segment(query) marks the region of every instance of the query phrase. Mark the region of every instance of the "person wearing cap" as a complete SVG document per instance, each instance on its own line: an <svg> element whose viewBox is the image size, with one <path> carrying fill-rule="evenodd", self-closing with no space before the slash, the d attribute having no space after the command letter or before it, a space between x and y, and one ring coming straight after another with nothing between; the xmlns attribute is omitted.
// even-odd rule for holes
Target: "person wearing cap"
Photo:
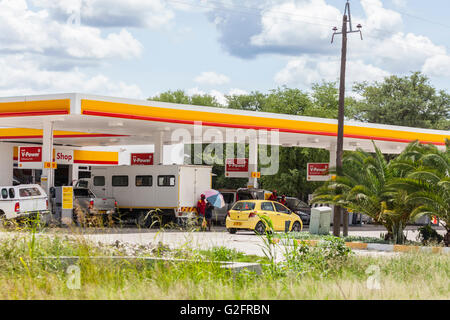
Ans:
<svg viewBox="0 0 450 320"><path fill-rule="evenodd" d="M201 197L199 201L198 199L197 206L197 213L202 216L204 217L205 215L206 204L205 195L203 194L201 194Z"/></svg>
<svg viewBox="0 0 450 320"><path fill-rule="evenodd" d="M268 200L275 201L279 200L277 198L277 191L275 190L274 189Z"/></svg>

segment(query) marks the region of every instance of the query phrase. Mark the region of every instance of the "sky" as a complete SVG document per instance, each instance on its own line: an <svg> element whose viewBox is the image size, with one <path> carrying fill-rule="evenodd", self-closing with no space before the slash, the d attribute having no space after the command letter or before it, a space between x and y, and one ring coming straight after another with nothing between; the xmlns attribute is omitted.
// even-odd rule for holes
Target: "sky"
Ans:
<svg viewBox="0 0 450 320"><path fill-rule="evenodd" d="M340 28L346 0L60 0L0 0L0 96L78 92L139 99L145 99L165 91L181 89L190 94L213 94L221 104L226 102L224 95L249 93L256 90L264 92L283 86L309 91L314 83L338 80L342 37L338 34L331 44L332 27ZM450 23L449 18L450 4L449 0L350 0L353 29L359 22L362 26L363 41L356 32L348 36L347 92L351 93L352 83L364 81L380 81L388 75L404 76L414 71L421 71L429 77L432 85L449 93L450 77Z"/></svg>

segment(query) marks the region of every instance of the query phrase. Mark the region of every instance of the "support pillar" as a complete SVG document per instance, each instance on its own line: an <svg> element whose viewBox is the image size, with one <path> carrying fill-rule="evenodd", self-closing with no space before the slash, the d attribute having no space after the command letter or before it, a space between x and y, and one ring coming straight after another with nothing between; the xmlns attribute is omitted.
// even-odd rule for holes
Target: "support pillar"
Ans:
<svg viewBox="0 0 450 320"><path fill-rule="evenodd" d="M42 157L42 162L53 162L53 122L49 121L44 122L43 131ZM43 168L42 175L47 178L47 182L44 189L49 197L50 195L50 188L54 186L54 169L48 168Z"/></svg>
<svg viewBox="0 0 450 320"><path fill-rule="evenodd" d="M258 178L255 177L253 178L250 176L251 172L257 172L258 170L258 139L256 135L254 136L250 136L249 139L249 179L248 184L249 186L253 186L254 188L258 188Z"/></svg>
<svg viewBox="0 0 450 320"><path fill-rule="evenodd" d="M154 145L154 164L156 165L165 163L163 161L163 156L164 146L163 144L164 132L158 132L156 135Z"/></svg>
<svg viewBox="0 0 450 320"><path fill-rule="evenodd" d="M78 181L79 173L79 165L74 163L75 164L70 165L71 169L70 171L69 169L69 179L70 185L72 185L74 184L77 179Z"/></svg>

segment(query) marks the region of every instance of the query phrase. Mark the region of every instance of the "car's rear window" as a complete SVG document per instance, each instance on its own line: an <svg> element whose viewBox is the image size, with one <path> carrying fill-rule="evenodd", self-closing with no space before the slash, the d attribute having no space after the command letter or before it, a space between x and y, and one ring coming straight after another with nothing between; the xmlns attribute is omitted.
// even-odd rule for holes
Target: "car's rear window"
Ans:
<svg viewBox="0 0 450 320"><path fill-rule="evenodd" d="M245 202L237 202L232 208L232 210L240 211L253 210L255 207L255 203L253 202L247 202L243 201Z"/></svg>
<svg viewBox="0 0 450 320"><path fill-rule="evenodd" d="M40 196L41 194L39 190L40 189L34 188L23 188L19 189L19 196L22 197L36 196Z"/></svg>
<svg viewBox="0 0 450 320"><path fill-rule="evenodd" d="M94 195L87 189L73 189L74 193L75 196L78 197L91 197Z"/></svg>

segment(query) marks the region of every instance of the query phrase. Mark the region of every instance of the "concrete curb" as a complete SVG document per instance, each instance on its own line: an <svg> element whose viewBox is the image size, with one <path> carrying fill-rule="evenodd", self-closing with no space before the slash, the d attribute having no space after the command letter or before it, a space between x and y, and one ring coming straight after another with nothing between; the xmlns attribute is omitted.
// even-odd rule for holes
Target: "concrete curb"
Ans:
<svg viewBox="0 0 450 320"><path fill-rule="evenodd" d="M345 242L346 246L352 249L361 250L369 250L387 252L420 252L439 253L450 254L450 247L429 247L421 246L399 245L384 244L374 243L352 242ZM307 239L303 240L297 239L297 243L300 244L302 241L312 246L316 246L318 243L324 240L309 240ZM276 238L272 240L275 243L279 243L281 239Z"/></svg>
<svg viewBox="0 0 450 320"><path fill-rule="evenodd" d="M140 256L90 256L89 259L97 260L118 261L122 260L135 261L142 261L150 263L157 261L180 262L196 262L196 260L175 258L150 257ZM262 268L260 263L248 262L221 261L216 261L202 260L202 262L215 263L220 264L221 268L229 269L234 273L238 273L246 269L246 270L260 274L262 273ZM61 260L71 264L78 262L80 258L79 256L50 256L42 258L44 259Z"/></svg>

